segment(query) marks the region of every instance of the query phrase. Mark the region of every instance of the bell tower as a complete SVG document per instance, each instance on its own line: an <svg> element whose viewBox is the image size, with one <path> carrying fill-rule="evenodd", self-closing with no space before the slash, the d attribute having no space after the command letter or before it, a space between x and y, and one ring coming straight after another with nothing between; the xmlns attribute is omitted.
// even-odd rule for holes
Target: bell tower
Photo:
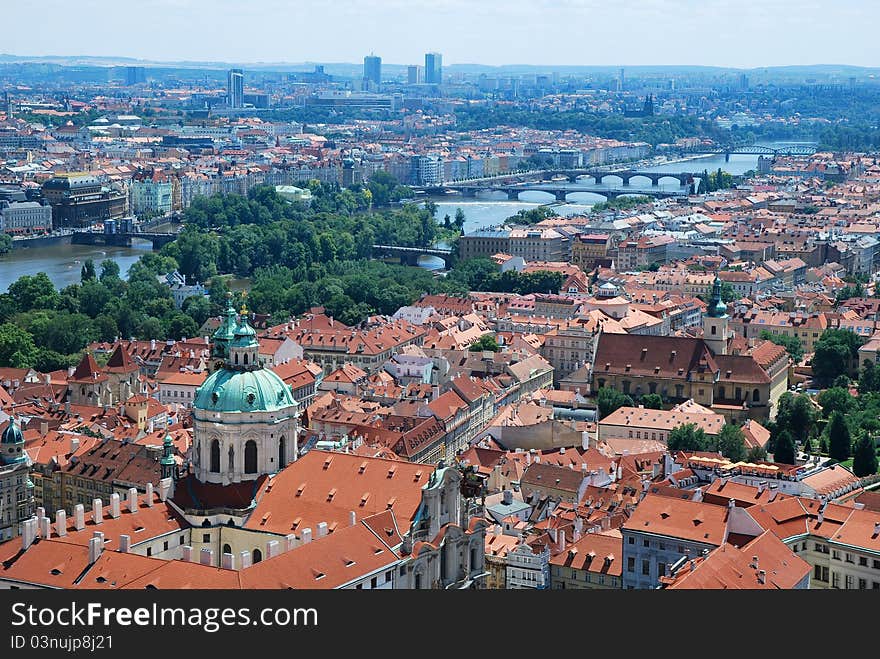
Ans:
<svg viewBox="0 0 880 659"><path fill-rule="evenodd" d="M717 355L727 354L727 344L729 336L729 318L726 305L721 298L721 279L716 275L708 308L703 318L704 341L712 352Z"/></svg>

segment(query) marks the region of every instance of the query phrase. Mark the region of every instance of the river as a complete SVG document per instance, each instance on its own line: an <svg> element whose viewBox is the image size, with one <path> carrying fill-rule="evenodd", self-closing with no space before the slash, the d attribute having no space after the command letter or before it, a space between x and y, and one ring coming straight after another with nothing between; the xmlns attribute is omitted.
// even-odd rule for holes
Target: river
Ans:
<svg viewBox="0 0 880 659"><path fill-rule="evenodd" d="M136 241L132 248L97 246L63 245L15 250L10 254L0 257L0 292L6 291L9 285L22 275L32 275L44 271L58 288L80 282L80 270L84 261L91 258L98 266L102 260L111 259L119 263L121 275L125 277L131 265L152 248L150 242ZM457 209L461 208L465 215L465 232L469 233L478 229L498 225L520 210L531 209L553 202L553 195L541 192L523 192L518 201L510 201L504 192L482 193L476 198L467 198L455 195L433 198L437 205L437 219L441 222L447 213L453 219ZM758 156L733 154L727 161L723 155L704 156L639 169L647 172L714 171L720 168L731 174L738 175L757 168ZM553 205L553 210L560 215L574 215L587 213L594 203L605 201L603 196L587 192L578 192L569 194L570 203ZM442 260L432 257L422 257L419 265L434 270L444 267ZM658 185L662 189L679 189L679 183L665 179ZM804 144L784 142L764 142L759 145L778 148L791 144ZM637 194L641 187L635 179L631 185L633 194ZM171 230L169 224L154 229L160 231Z"/></svg>

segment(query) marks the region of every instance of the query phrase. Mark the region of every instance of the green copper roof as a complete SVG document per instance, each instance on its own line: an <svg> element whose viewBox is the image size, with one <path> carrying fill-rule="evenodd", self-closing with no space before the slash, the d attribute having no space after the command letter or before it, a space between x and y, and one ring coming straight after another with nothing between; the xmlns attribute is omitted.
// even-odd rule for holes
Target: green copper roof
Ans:
<svg viewBox="0 0 880 659"><path fill-rule="evenodd" d="M709 317L722 317L726 315L727 309L727 305L721 300L721 282L717 274L713 286L712 295L708 306L707 313Z"/></svg>
<svg viewBox="0 0 880 659"><path fill-rule="evenodd" d="M165 465L174 465L175 463L174 458L172 454L172 446L173 442L172 438L170 434L166 434L163 443L163 456L160 460L160 464Z"/></svg>
<svg viewBox="0 0 880 659"><path fill-rule="evenodd" d="M241 348L254 347L259 345L256 336L256 332L250 325L243 314L242 321L235 330L233 339L229 347Z"/></svg>
<svg viewBox="0 0 880 659"><path fill-rule="evenodd" d="M237 322L235 310L230 304L226 311L221 319L220 325L213 335L214 340L231 340L234 336L237 326Z"/></svg>
<svg viewBox="0 0 880 659"><path fill-rule="evenodd" d="M14 419L10 418L9 423L7 427L0 438L0 443L5 444L15 444L24 442L23 436L19 426Z"/></svg>
<svg viewBox="0 0 880 659"><path fill-rule="evenodd" d="M223 369L214 372L197 391L194 403L195 409L222 412L252 412L273 411L296 404L290 389L277 374L272 371L261 368L253 371L239 371Z"/></svg>

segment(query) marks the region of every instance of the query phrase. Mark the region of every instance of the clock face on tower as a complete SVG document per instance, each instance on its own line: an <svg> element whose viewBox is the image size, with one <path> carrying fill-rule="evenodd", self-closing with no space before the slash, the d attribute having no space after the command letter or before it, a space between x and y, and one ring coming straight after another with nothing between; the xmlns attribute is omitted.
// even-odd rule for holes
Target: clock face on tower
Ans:
<svg viewBox="0 0 880 659"><path fill-rule="evenodd" d="M215 371L223 369L224 365L224 361L222 360L217 360L214 365L214 369Z"/></svg>

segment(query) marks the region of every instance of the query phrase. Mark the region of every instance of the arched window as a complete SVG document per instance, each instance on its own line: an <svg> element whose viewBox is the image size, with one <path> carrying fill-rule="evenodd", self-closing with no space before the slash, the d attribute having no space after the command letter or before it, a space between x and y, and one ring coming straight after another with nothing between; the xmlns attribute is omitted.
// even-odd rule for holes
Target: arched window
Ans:
<svg viewBox="0 0 880 659"><path fill-rule="evenodd" d="M228 543L223 545L222 553L226 554L231 554L232 552L231 546Z"/></svg>
<svg viewBox="0 0 880 659"><path fill-rule="evenodd" d="M210 471L213 473L220 473L220 442L215 438L211 443L210 448Z"/></svg>
<svg viewBox="0 0 880 659"><path fill-rule="evenodd" d="M283 468L286 464L286 446L285 437L282 435L279 440L279 455L278 459L279 465L279 469Z"/></svg>
<svg viewBox="0 0 880 659"><path fill-rule="evenodd" d="M255 564L261 562L262 558L262 553L260 549L255 548L252 553L252 563Z"/></svg>
<svg viewBox="0 0 880 659"><path fill-rule="evenodd" d="M255 441L249 440L245 443L244 456L245 467L244 472L250 474L257 473L257 447Z"/></svg>
<svg viewBox="0 0 880 659"><path fill-rule="evenodd" d="M757 388L753 390L753 402L759 402L760 400L760 393L758 389Z"/></svg>
<svg viewBox="0 0 880 659"><path fill-rule="evenodd" d="M234 446L230 445L228 453L228 471L231 477L234 473L235 466L234 453Z"/></svg>
<svg viewBox="0 0 880 659"><path fill-rule="evenodd" d="M246 365L248 364L248 355L246 352L243 356L243 364Z"/></svg>
<svg viewBox="0 0 880 659"><path fill-rule="evenodd" d="M235 364L237 365L239 362L238 356L239 357L238 353L236 353L234 359Z"/></svg>

